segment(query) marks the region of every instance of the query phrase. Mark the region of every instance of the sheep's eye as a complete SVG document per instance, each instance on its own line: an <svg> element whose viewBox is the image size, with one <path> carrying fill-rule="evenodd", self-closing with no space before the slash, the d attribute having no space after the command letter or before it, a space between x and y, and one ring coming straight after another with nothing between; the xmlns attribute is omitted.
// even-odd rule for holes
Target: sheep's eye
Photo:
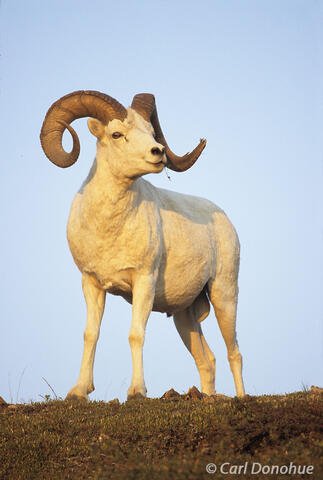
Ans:
<svg viewBox="0 0 323 480"><path fill-rule="evenodd" d="M119 132L115 132L112 134L112 138L117 139L123 136L123 134Z"/></svg>

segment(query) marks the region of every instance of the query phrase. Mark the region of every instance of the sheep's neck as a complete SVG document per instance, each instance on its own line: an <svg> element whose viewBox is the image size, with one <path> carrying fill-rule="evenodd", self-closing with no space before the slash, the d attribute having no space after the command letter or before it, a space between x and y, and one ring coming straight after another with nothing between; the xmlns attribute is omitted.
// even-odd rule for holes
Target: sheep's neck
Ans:
<svg viewBox="0 0 323 480"><path fill-rule="evenodd" d="M103 218L111 225L111 221L118 220L116 224L120 223L120 221L130 214L136 202L136 190L133 186L134 180L115 176L109 167L108 162L102 162L102 159L96 159L92 167L84 187L84 205L86 205L86 211L83 213L88 217L93 219L98 217Z"/></svg>

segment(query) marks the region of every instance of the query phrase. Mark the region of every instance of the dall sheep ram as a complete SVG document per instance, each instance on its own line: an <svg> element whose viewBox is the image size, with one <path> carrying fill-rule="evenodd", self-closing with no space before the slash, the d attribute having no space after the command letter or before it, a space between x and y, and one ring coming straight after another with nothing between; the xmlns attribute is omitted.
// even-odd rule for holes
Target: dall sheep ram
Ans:
<svg viewBox="0 0 323 480"><path fill-rule="evenodd" d="M134 97L131 107L127 109L110 96L94 91L77 91L63 97L51 105L44 120L40 136L42 148L49 159L59 167L69 167L77 160L80 149L79 138L69 123L76 119L87 116L89 130L97 139L97 154L89 174L74 199L69 216L67 231L69 246L75 262L82 274L82 285L87 307L87 320L84 335L84 349L79 377L76 384L68 393L68 398L86 399L94 389L93 378L94 357L104 309L106 292L121 296L132 305L132 321L129 336L133 367L132 379L127 398L147 395L143 372L143 348L146 324L151 311L163 312L173 317L178 332L194 359L199 372L202 392L208 395L215 394L215 358L202 333L201 322L209 315L211 301L227 348L228 357L238 397L244 395L242 375L242 358L238 348L235 329L238 288L237 282L239 266L239 241L235 230L223 211L208 200L157 188L141 177L146 174L160 172L166 167L179 172L187 170L195 163L207 143L203 139L192 152L180 157L175 155L168 146L159 123L154 96L150 94L139 94ZM72 134L73 146L71 153L64 152L62 138L65 128Z"/></svg>

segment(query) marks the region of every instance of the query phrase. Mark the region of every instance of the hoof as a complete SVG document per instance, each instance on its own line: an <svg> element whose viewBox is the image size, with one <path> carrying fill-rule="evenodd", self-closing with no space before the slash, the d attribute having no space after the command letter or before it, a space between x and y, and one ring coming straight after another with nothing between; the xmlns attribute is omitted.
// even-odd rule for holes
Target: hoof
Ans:
<svg viewBox="0 0 323 480"><path fill-rule="evenodd" d="M130 386L127 392L127 400L136 399L141 399L146 398L146 395L147 391L145 386L144 385L140 387L134 387Z"/></svg>
<svg viewBox="0 0 323 480"><path fill-rule="evenodd" d="M163 399L178 400L182 397L181 396L177 391L176 392L173 388L163 394L161 398Z"/></svg>
<svg viewBox="0 0 323 480"><path fill-rule="evenodd" d="M68 401L87 402L88 400L88 396L85 390L82 388L78 386L75 386L69 391L67 396L66 399Z"/></svg>
<svg viewBox="0 0 323 480"><path fill-rule="evenodd" d="M66 401L75 402L79 402L86 403L88 402L88 398L83 396L81 396L74 394L68 394L65 399Z"/></svg>
<svg viewBox="0 0 323 480"><path fill-rule="evenodd" d="M146 397L146 396L138 392L133 394L128 394L127 397L127 401L134 400L138 400L145 399Z"/></svg>

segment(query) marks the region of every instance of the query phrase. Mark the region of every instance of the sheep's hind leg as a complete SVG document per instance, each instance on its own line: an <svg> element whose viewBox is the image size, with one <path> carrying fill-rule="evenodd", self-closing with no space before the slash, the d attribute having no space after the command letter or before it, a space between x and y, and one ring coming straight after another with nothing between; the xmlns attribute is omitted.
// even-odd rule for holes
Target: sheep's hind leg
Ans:
<svg viewBox="0 0 323 480"><path fill-rule="evenodd" d="M219 275L216 280L210 281L208 285L209 297L214 309L218 324L226 345L227 349L228 358L235 385L237 397L241 397L245 395L242 374L242 357L240 353L236 336L236 317L238 290L237 282L232 274L231 276L222 278Z"/></svg>
<svg viewBox="0 0 323 480"><path fill-rule="evenodd" d="M66 399L88 399L88 394L94 391L93 376L93 368L97 341L99 336L101 322L104 310L106 292L100 288L99 284L94 278L87 274L83 274L82 279L82 285L87 307L87 318L86 327L84 333L84 348L80 372L78 380L76 384L69 392Z"/></svg>
<svg viewBox="0 0 323 480"><path fill-rule="evenodd" d="M132 321L129 336L129 342L131 350L132 358L133 371L131 384L127 393L127 399L139 397L146 397L146 392L147 392L144 380L143 365L143 347L145 336L145 330L148 319L152 309L155 292L155 278L151 275L143 275L136 278L134 283L132 295L133 296Z"/></svg>
<svg viewBox="0 0 323 480"><path fill-rule="evenodd" d="M202 393L209 395L215 394L215 358L206 341L202 332L201 326L195 315L195 309L191 306L184 310L174 314L174 322L177 330L183 341L183 342L193 357L200 375L201 389Z"/></svg>

